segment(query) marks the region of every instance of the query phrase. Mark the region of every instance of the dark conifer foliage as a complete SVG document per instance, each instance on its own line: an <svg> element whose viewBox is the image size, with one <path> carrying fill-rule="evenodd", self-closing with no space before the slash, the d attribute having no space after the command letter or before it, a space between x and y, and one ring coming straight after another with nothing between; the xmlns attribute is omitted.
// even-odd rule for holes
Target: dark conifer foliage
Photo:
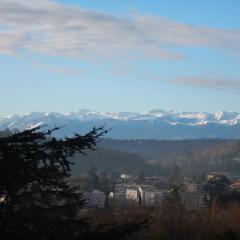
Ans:
<svg viewBox="0 0 240 240"><path fill-rule="evenodd" d="M224 205L231 203L235 203L240 202L240 193L238 190L230 188L230 181L226 176L222 175L217 175L219 176L215 176L208 180L204 186L204 189L208 196L208 199L206 199L206 203L211 205L212 204L216 203Z"/></svg>
<svg viewBox="0 0 240 240"><path fill-rule="evenodd" d="M67 138L60 140L51 137L52 132L58 130L58 127L43 133L40 127L35 128L11 135L0 139L0 195L1 199L0 206L0 239L22 239L26 240L39 239L86 239L94 234L90 230L90 226L87 220L80 216L83 203L81 194L77 193L77 189L73 188L68 185L66 180L69 176L72 163L68 161L68 157L73 156L75 152L80 152L84 154L84 150L89 149L93 149L99 138L107 132L104 128L93 128L90 132L83 136L78 134L71 138Z"/></svg>

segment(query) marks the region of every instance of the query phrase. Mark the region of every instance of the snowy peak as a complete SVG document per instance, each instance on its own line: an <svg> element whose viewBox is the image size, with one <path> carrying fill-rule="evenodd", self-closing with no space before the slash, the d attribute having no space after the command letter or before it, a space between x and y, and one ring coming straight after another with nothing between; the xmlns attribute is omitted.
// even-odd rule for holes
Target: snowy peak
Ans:
<svg viewBox="0 0 240 240"><path fill-rule="evenodd" d="M17 128L21 129L28 128L42 124L48 125L48 124L52 125L53 123L64 124L70 121L80 122L93 121L125 121L141 121L158 122L162 122L167 124L172 125L198 126L211 124L222 125L230 126L235 125L240 123L240 114L236 112L229 112L223 111L214 113L200 112L180 112L175 110L169 111L165 111L160 109L152 110L148 112L144 113L132 112L100 112L92 110L86 109L81 109L77 112L72 112L68 114L64 114L51 112L33 112L26 114L22 116L14 115L8 117L0 118L0 129L11 128L9 129Z"/></svg>

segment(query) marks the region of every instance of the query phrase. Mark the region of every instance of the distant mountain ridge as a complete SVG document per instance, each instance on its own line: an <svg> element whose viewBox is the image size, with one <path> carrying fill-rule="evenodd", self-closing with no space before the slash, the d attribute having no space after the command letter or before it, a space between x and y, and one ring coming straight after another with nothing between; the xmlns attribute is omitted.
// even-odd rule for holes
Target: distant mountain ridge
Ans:
<svg viewBox="0 0 240 240"><path fill-rule="evenodd" d="M41 125L50 128L56 125L59 126L67 125L58 134L58 136L70 135L74 132L85 132L89 130L94 126L100 126L106 124L108 128L113 127L113 130L109 133L107 137L119 139L139 138L142 139L169 139L173 140L182 139L213 138L240 138L240 113L223 111L214 113L200 112L181 112L175 111L153 110L146 113L130 112L118 112L114 113L108 112L100 112L84 109L82 109L77 112L72 112L68 114L39 112L33 112L21 116L13 115L8 117L0 118L0 130L8 129L23 129L30 128Z"/></svg>

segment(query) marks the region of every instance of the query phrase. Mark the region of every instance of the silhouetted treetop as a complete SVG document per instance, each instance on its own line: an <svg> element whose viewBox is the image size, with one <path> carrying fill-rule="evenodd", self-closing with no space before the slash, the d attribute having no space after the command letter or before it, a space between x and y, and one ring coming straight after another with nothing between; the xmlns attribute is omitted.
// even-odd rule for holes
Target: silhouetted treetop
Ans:
<svg viewBox="0 0 240 240"><path fill-rule="evenodd" d="M88 222L78 215L83 206L82 194L78 192L76 188L69 186L66 180L69 177L72 163L67 159L75 154L74 153L79 152L84 154L84 150L89 149L93 150L99 138L108 132L103 127L95 128L85 135L75 134L72 138L58 139L51 137L52 132L59 130L59 126L45 132L41 132L41 127L35 127L6 137L0 138L0 195L1 199L0 204L0 239L76 239L88 235L89 227Z"/></svg>

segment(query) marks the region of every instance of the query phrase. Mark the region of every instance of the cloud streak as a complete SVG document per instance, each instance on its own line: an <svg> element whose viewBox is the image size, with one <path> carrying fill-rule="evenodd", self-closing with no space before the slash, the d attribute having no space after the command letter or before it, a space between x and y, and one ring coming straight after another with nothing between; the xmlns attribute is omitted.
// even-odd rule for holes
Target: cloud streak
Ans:
<svg viewBox="0 0 240 240"><path fill-rule="evenodd" d="M222 90L229 90L238 93L240 92L240 79L225 78L219 77L213 77L215 78L209 77L179 77L181 78L177 78L169 80L169 82L174 83L172 84L186 85L195 87L210 88Z"/></svg>
<svg viewBox="0 0 240 240"><path fill-rule="evenodd" d="M55 65L49 65L36 62L34 62L33 65L36 69L37 68L45 70L59 74L61 74L69 76L73 76L77 77L81 76L85 74L85 72L80 70L79 69L67 66Z"/></svg>
<svg viewBox="0 0 240 240"><path fill-rule="evenodd" d="M96 11L92 11L78 7L69 6L47 0L36 0L32 1L26 0L0 0L0 54L9 54L14 55L26 52L77 58L85 60L92 60L131 59L179 59L184 58L184 54L173 49L176 47L205 47L216 48L229 51L240 52L240 30L213 29L213 28L193 26L164 19L158 16L138 14L134 14L128 17L121 17L113 16L104 12Z"/></svg>

